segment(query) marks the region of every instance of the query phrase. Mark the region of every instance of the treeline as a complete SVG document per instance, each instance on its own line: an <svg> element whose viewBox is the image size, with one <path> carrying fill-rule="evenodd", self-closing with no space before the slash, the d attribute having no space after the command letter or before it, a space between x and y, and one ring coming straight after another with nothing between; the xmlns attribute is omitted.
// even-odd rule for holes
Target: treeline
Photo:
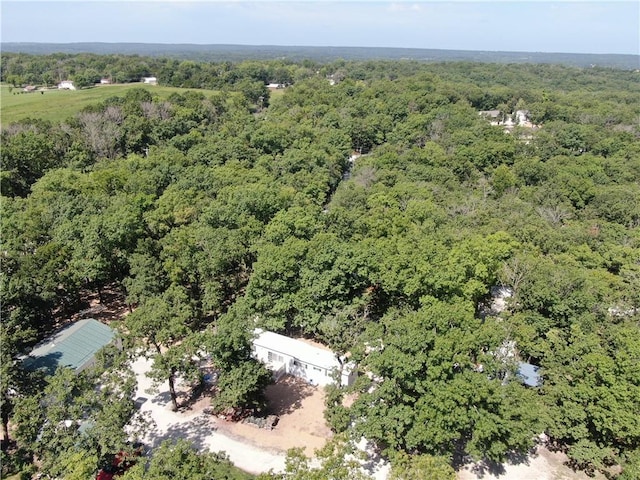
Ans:
<svg viewBox="0 0 640 480"><path fill-rule="evenodd" d="M114 54L110 55L84 54L77 55L60 53L42 56L2 51L1 57L1 80L17 87L28 84L37 85L55 85L63 80L73 80L80 86L88 86L99 82L104 77L115 83L140 82L142 77L155 76L160 84L179 87L209 89L220 89L243 82L251 82L287 84L315 73L309 68L315 64L309 61L299 64L278 60L266 62L246 61L235 63L229 61L219 62L207 62L147 56Z"/></svg>
<svg viewBox="0 0 640 480"><path fill-rule="evenodd" d="M228 45L125 43L33 43L23 42L19 43L5 42L2 51L40 55L48 55L56 53L77 54L91 53L100 55L121 54L174 58L180 60L189 60L213 62L240 62L249 60L265 62L275 59L286 59L292 62L300 63L311 60L315 62L328 63L343 59L351 61L390 60L396 61L445 62L457 61L485 63L517 63L556 64L589 68L594 66L630 70L638 69L639 61L638 55L620 54L583 54L573 53L475 51L408 48L362 47L325 47L258 45Z"/></svg>
<svg viewBox="0 0 640 480"><path fill-rule="evenodd" d="M461 454L500 462L510 452L526 453L542 431L581 468L606 470L621 464L623 479L637 478L640 456L640 332L638 325L640 266L640 87L629 72L536 65L522 66L340 61L299 79L281 96L262 108L241 92L176 95L163 102L140 90L108 101L57 125L31 121L3 127L2 205L3 411L23 419L33 401L15 357L80 306L84 289L120 288L135 311L123 320L128 342L159 351L153 369L158 380L198 375L190 359L196 351L209 351L222 376L214 408L257 404L268 375L250 360L250 333L254 326L316 338L340 353L349 352L361 371L352 407L343 407L344 390L330 390L326 417L334 430L371 440L400 469L412 464L445 466ZM38 443L35 427L17 432L19 443L54 466L72 442ZM509 134L477 113L488 109L527 111L535 127L514 127ZM499 317L483 315L492 285L511 287L514 295ZM518 359L540 366L543 386L525 388L516 375ZM350 166L347 160L354 151L365 153Z"/></svg>

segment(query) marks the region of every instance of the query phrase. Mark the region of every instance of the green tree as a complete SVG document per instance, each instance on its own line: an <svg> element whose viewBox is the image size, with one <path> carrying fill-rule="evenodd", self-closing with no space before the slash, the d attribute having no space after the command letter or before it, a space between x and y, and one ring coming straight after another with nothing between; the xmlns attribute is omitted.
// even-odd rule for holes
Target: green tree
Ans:
<svg viewBox="0 0 640 480"><path fill-rule="evenodd" d="M136 310L125 318L124 326L128 333L127 337L132 344L141 344L152 350L144 354L153 358L153 365L149 375L157 384L168 381L170 394L174 409L178 409L177 393L175 388L177 376L181 375L188 379L198 378L198 367L191 359L195 352L195 346L186 340L191 331L190 327L194 321L193 311L188 297L182 288L172 285L160 295L150 297L145 299Z"/></svg>
<svg viewBox="0 0 640 480"><path fill-rule="evenodd" d="M59 166L60 161L50 137L47 133L39 133L32 131L24 131L11 136L3 131L2 138L3 147L0 153L0 160L2 172L0 188L4 196L26 196L32 184L45 173L47 169Z"/></svg>
<svg viewBox="0 0 640 480"><path fill-rule="evenodd" d="M272 374L265 366L255 361L248 360L220 373L217 385L217 390L216 394L212 399L212 406L215 411L222 412L231 408L243 408L251 410L260 410L264 409L266 402L264 395L264 390L272 381Z"/></svg>
<svg viewBox="0 0 640 480"><path fill-rule="evenodd" d="M336 436L321 449L316 451L314 459L318 462L311 463L310 459L305 456L301 448L290 449L287 453L285 472L281 474L264 474L259 476L258 480L323 480L329 478L337 480L366 480L371 478L364 471L362 464L364 453L360 451L350 442L342 436Z"/></svg>
<svg viewBox="0 0 640 480"><path fill-rule="evenodd" d="M499 165L494 171L491 179L493 188L497 197L501 197L508 189L514 187L516 184L516 177L509 167L505 165Z"/></svg>
<svg viewBox="0 0 640 480"><path fill-rule="evenodd" d="M502 461L511 450L526 452L531 446L532 439L543 424L540 406L535 395L516 382L502 383L511 368L492 354L504 340L504 334L498 326L489 322L483 324L474 318L471 306L460 301L449 304L433 300L417 312L396 312L383 317L381 325L371 326L365 334L367 348L360 362L362 367L372 372L373 380L360 385L360 395L351 408L353 418L364 418L355 425L356 432L373 441L387 452L404 451L449 456L459 447L475 457Z"/></svg>
<svg viewBox="0 0 640 480"><path fill-rule="evenodd" d="M185 440L181 439L175 441L165 440L153 452L147 466L142 459L120 477L124 480L164 480L168 478L178 478L186 480L207 480L214 479L243 480L251 478L251 476L234 467L223 453L198 452L195 447Z"/></svg>
<svg viewBox="0 0 640 480"><path fill-rule="evenodd" d="M455 480L456 476L454 469L449 464L449 462L441 457L435 457L428 455L408 455L404 453L400 453L395 456L392 463L392 467L389 480L421 480L425 479L436 480Z"/></svg>
<svg viewBox="0 0 640 480"><path fill-rule="evenodd" d="M135 411L132 399L135 384L133 374L129 371L121 354L110 354L102 360L109 358L110 372L103 375L105 363L101 360L95 369L77 373L67 368L59 368L54 375L46 378L44 387L33 393L23 393L17 398L14 416L17 443L37 457L45 472L61 474L77 461L76 472L95 471L98 461L106 455L125 448L128 436L124 429Z"/></svg>
<svg viewBox="0 0 640 480"><path fill-rule="evenodd" d="M569 445L569 454L580 468L602 469L612 461L619 461L626 453L636 451L640 436L640 423L634 414L640 407L638 374L633 365L638 353L638 330L633 321L625 320L616 324L602 325L599 329L592 331L590 321L584 329L576 322L566 333L555 329L549 332L549 350L543 363L545 369L544 400L553 421L548 431L551 437L562 444Z"/></svg>

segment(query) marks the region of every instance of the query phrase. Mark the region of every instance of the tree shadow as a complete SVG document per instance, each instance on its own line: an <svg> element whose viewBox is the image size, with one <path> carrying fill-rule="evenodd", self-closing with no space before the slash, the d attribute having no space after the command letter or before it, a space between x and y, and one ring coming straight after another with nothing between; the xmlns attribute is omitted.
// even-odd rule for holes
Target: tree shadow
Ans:
<svg viewBox="0 0 640 480"><path fill-rule="evenodd" d="M534 448L526 452L511 452L507 453L506 458L504 462L497 462L486 458L479 461L475 462L467 455L460 451L458 451L454 454L453 465L456 471L466 468L481 479L488 475L499 477L506 474L506 470L505 465L530 465L530 458L537 456Z"/></svg>
<svg viewBox="0 0 640 480"><path fill-rule="evenodd" d="M167 390L156 395L151 398L151 402L155 404L164 405L168 405L171 401L171 394Z"/></svg>
<svg viewBox="0 0 640 480"><path fill-rule="evenodd" d="M487 474L495 476L500 476L506 474L506 469L502 463L498 463L487 459L482 460L482 461L475 463L470 470L480 478L482 478Z"/></svg>
<svg viewBox="0 0 640 480"><path fill-rule="evenodd" d="M115 284L111 284L101 287L100 294L94 289L85 288L80 291L79 297L75 303L57 311L57 316L62 316L62 323L64 324L86 318L93 318L106 324L110 324L112 321L120 319L130 311L125 295L119 287Z"/></svg>
<svg viewBox="0 0 640 480"><path fill-rule="evenodd" d="M31 354L24 359L22 363L25 369L31 372L39 372L45 375L50 376L54 375L59 366L68 366L66 365L60 365L63 356L62 352L55 351L39 356L32 356Z"/></svg>
<svg viewBox="0 0 640 480"><path fill-rule="evenodd" d="M303 399L312 395L316 387L314 387L302 380L296 378L289 375L285 375L276 383L268 386L265 391L265 395L267 399L267 413L279 416L289 414L301 407Z"/></svg>
<svg viewBox="0 0 640 480"><path fill-rule="evenodd" d="M156 433L153 437L152 442L152 448L156 448L164 441L168 439L185 439L191 442L196 449L203 450L206 446L206 440L211 434L217 430L211 415L202 414L194 418L187 422L179 422L170 424L165 433L160 434Z"/></svg>
<svg viewBox="0 0 640 480"><path fill-rule="evenodd" d="M178 393L178 397L179 411L183 412L192 410L194 406L204 397L211 398L215 392L215 386L207 383L203 381L194 386L187 391Z"/></svg>

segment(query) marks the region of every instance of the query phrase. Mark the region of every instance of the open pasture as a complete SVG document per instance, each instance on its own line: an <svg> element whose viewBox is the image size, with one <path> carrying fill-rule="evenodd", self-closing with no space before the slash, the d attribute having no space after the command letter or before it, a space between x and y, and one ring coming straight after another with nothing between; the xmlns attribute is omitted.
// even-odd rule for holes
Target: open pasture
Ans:
<svg viewBox="0 0 640 480"><path fill-rule="evenodd" d="M19 88L13 88L8 85L1 85L0 90L0 98L1 124L5 125L28 118L36 118L55 122L64 120L74 115L87 106L101 102L110 97L124 95L129 90L136 88L143 88L161 97L166 97L175 92L182 93L188 90L199 91L211 95L211 90L202 90L186 89L175 87L147 85L140 83L131 84L103 85L74 91L54 89L25 93Z"/></svg>

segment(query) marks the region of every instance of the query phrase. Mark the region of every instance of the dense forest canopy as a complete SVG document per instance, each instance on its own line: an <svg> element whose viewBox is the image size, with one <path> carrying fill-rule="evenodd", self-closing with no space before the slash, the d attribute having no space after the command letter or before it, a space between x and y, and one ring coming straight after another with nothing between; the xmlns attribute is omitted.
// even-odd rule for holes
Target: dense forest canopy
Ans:
<svg viewBox="0 0 640 480"><path fill-rule="evenodd" d="M204 349L220 370L220 391L212 407L258 406L269 375L250 355L250 333L256 325L280 332L313 337L357 362L360 373L353 406L343 407L344 390L329 391L326 417L334 430L368 438L401 469L412 463L452 462L461 455L501 462L509 452L526 452L542 431L581 468L598 469L622 465L621 479L633 479L640 468L640 87L638 72L535 64L521 65L376 61L203 63L162 58L62 54L43 57L2 53L2 80L49 84L61 77L116 75L125 82L150 73L169 85L212 89L210 94L187 92L162 100L138 88L54 123L34 119L2 126L2 418L6 434L11 421L18 444L53 472L77 453L89 467L126 438L115 434L78 445L75 431L69 438L37 435L64 417L56 405L84 413L99 424L110 418L120 430L132 411L129 397L107 400L122 407L115 415L90 395L97 379L57 374L43 390L60 402L38 412L44 391L31 388L16 357L81 308L85 291L118 288L134 310L120 325L125 341L125 356L141 346L156 353L153 373L160 380L198 375L190 359ZM516 376L518 360L539 366L543 385L529 389ZM502 313L491 312L491 286L506 286L512 293ZM289 83L283 94L270 99L265 83ZM115 357L106 363L126 370L126 358ZM76 400L63 396L71 391L86 392ZM478 113L494 110L499 122ZM512 122L520 111L526 120Z"/></svg>
<svg viewBox="0 0 640 480"><path fill-rule="evenodd" d="M423 62L461 61L492 63L540 63L559 64L586 67L598 66L622 69L637 69L640 65L639 55L621 54L588 54L566 53L495 51L427 49L419 48L351 47L319 47L303 46L196 44L109 43L53 43L3 42L3 51L39 55L47 55L55 53L78 54L91 53L100 55L119 54L151 56L214 62L256 60L267 61L275 58L286 59L293 62L301 62L308 60L326 63L342 59L354 61L381 60L415 60Z"/></svg>

